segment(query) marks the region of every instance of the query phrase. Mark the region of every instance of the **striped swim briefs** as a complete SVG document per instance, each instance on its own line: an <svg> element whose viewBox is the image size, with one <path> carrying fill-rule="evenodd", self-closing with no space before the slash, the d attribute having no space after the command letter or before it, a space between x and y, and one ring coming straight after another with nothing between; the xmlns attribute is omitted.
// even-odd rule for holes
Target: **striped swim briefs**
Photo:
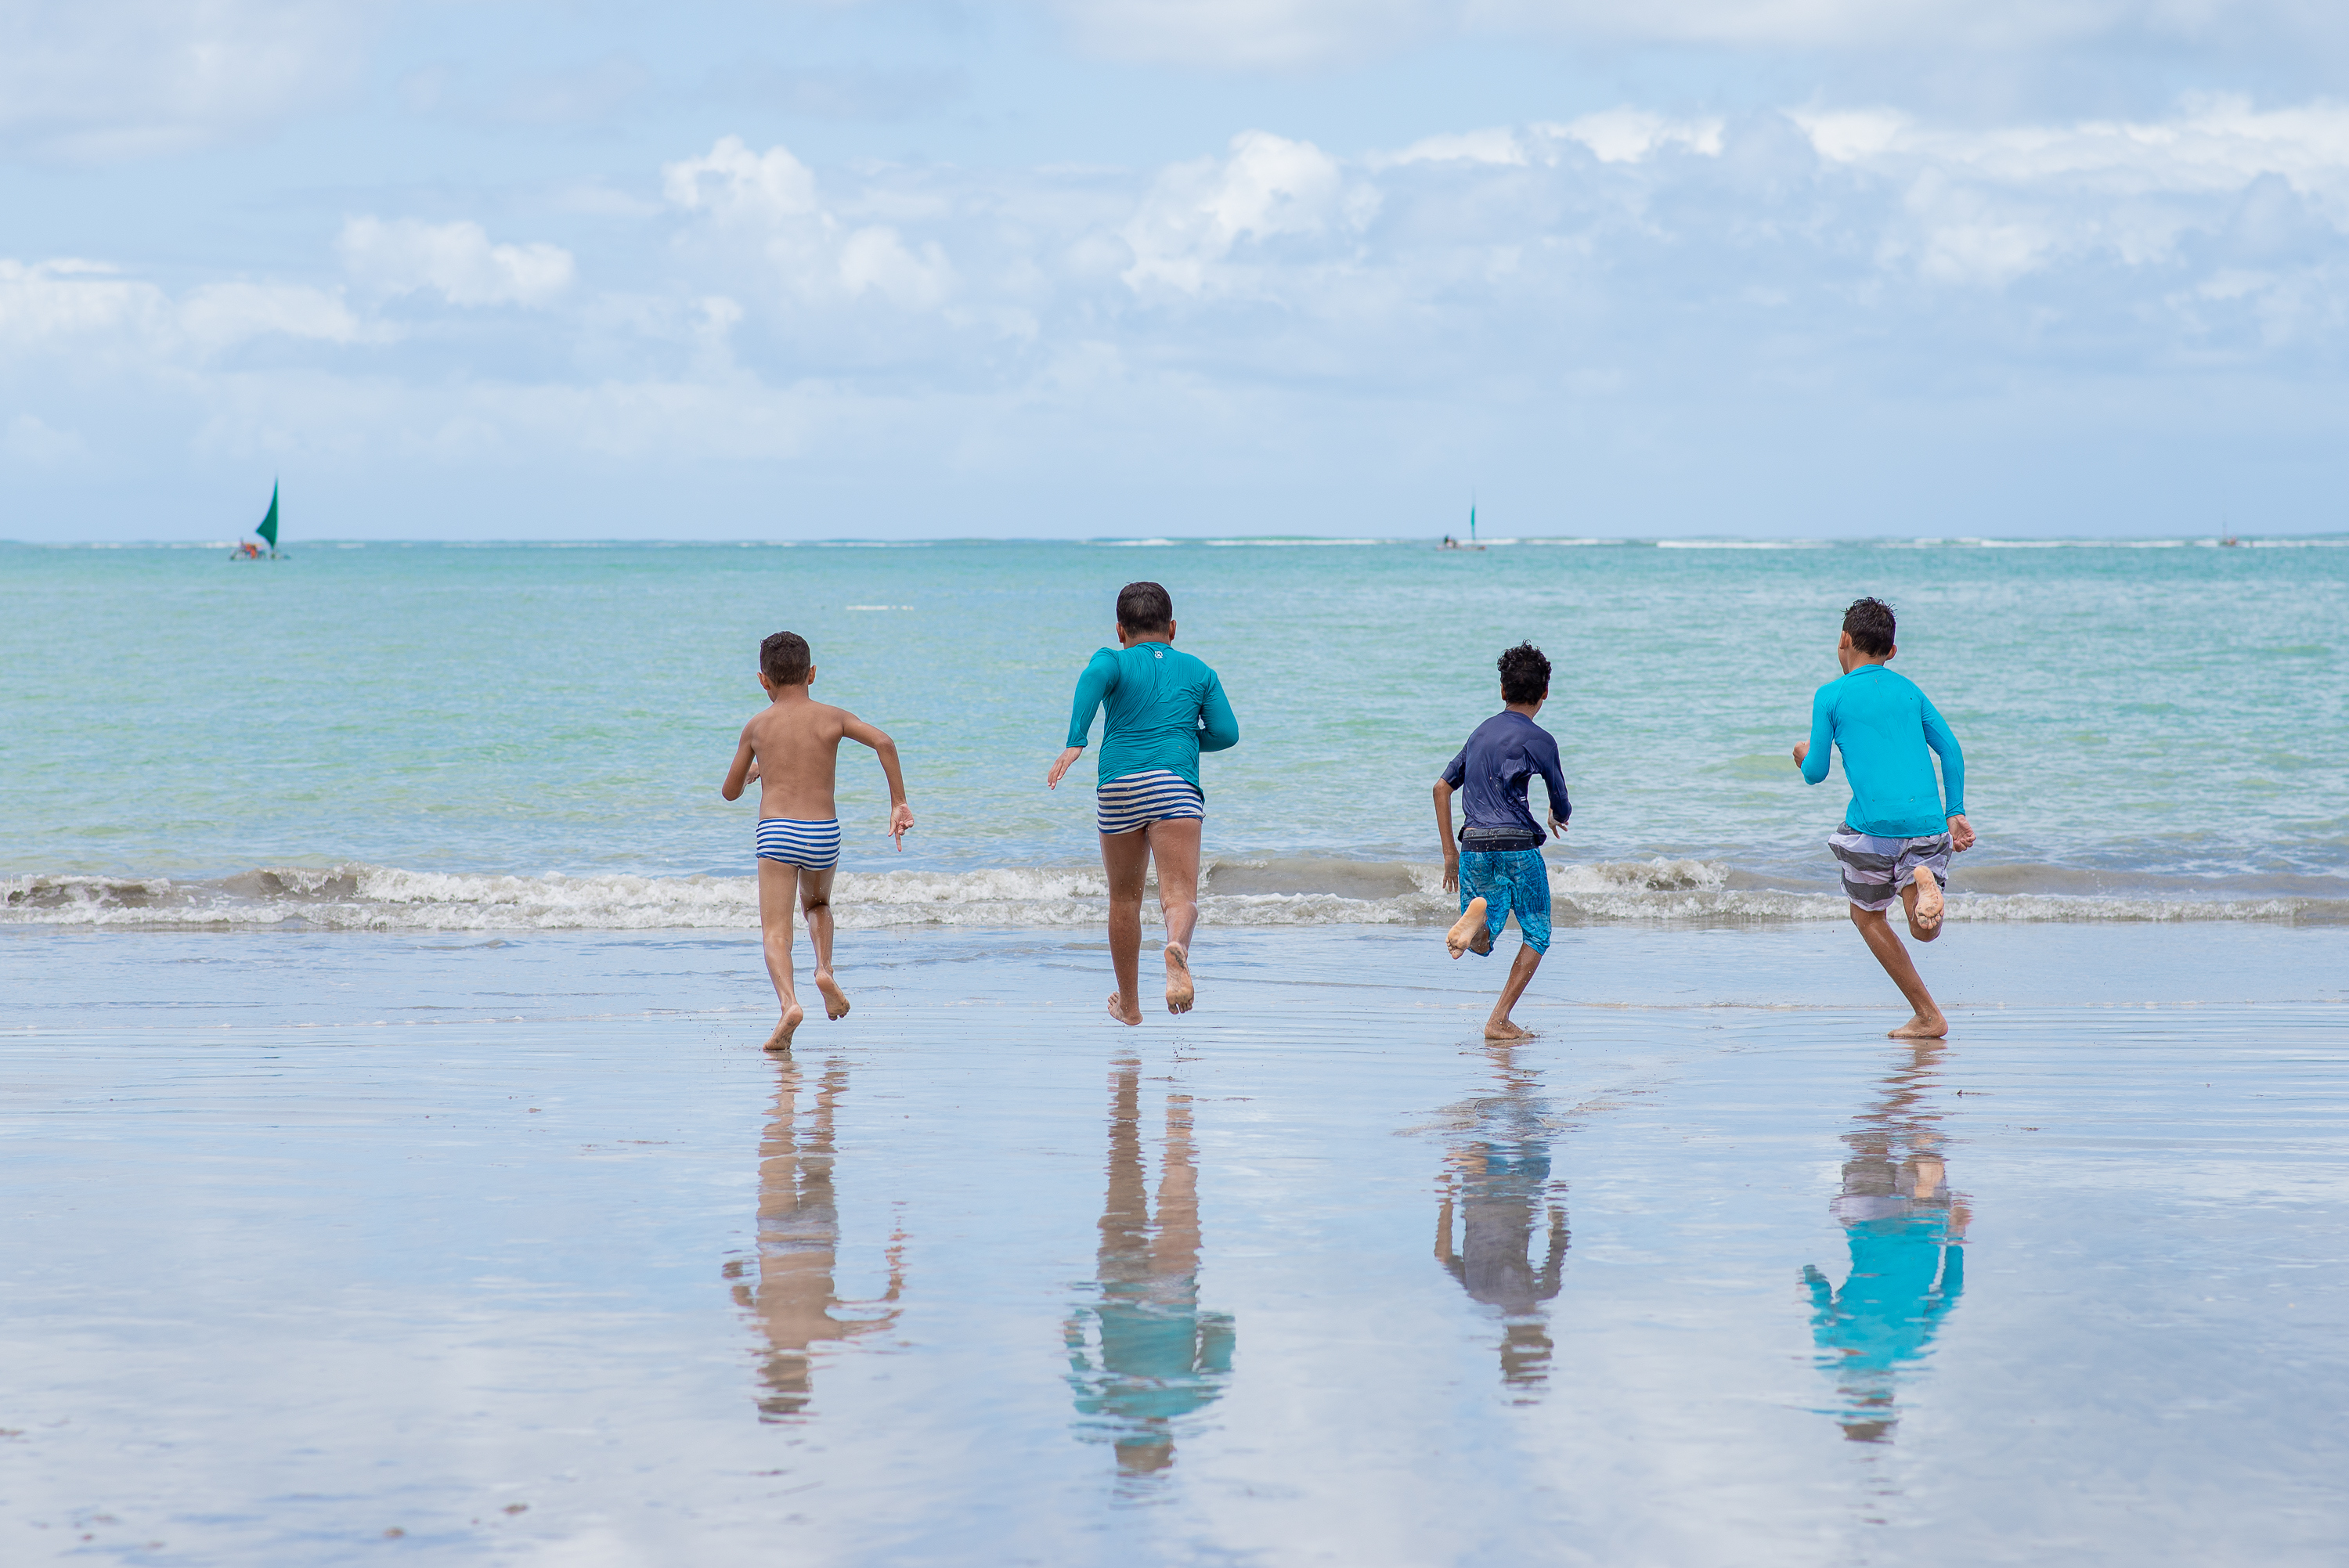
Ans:
<svg viewBox="0 0 2349 1568"><path fill-rule="evenodd" d="M1912 838L1889 838L1860 833L1847 825L1840 826L1828 841L1828 847L1841 865L1843 887L1851 903L1868 912L1887 911L1919 865L1930 867L1938 883L1946 889L1952 841L1949 833Z"/></svg>
<svg viewBox="0 0 2349 1568"><path fill-rule="evenodd" d="M756 857L813 871L833 870L838 864L842 841L842 829L836 818L821 820L761 819L756 826Z"/></svg>
<svg viewBox="0 0 2349 1568"><path fill-rule="evenodd" d="M1158 821L1183 819L1204 819L1204 798L1199 787L1170 770L1155 769L1125 775L1097 785L1097 824L1102 835L1115 835L1133 831Z"/></svg>

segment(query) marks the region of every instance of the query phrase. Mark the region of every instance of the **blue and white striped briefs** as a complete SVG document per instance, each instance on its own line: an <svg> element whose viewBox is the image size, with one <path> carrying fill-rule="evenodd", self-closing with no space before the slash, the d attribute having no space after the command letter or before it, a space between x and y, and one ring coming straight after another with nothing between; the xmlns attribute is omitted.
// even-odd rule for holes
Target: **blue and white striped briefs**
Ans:
<svg viewBox="0 0 2349 1568"><path fill-rule="evenodd" d="M756 826L756 857L810 870L829 870L837 867L842 843L842 830L837 818L823 820L761 819Z"/></svg>
<svg viewBox="0 0 2349 1568"><path fill-rule="evenodd" d="M1123 776L1097 786L1097 816L1099 831L1106 836L1129 832L1158 821L1183 819L1204 819L1204 798L1198 787L1169 769L1153 769Z"/></svg>

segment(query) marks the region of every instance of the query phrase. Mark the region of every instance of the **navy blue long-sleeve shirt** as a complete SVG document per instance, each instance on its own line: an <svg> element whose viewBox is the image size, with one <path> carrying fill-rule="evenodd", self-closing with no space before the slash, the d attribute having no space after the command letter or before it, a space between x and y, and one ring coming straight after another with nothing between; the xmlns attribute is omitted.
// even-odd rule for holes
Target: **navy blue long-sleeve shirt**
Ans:
<svg viewBox="0 0 2349 1568"><path fill-rule="evenodd" d="M1463 849L1475 849L1477 840L1521 841L1511 847L1538 847L1547 837L1528 806L1528 783L1537 773L1545 780L1551 815L1563 824L1570 818L1571 809L1555 738L1523 713L1505 709L1481 724L1443 771L1442 780L1462 793L1464 823L1459 839Z"/></svg>

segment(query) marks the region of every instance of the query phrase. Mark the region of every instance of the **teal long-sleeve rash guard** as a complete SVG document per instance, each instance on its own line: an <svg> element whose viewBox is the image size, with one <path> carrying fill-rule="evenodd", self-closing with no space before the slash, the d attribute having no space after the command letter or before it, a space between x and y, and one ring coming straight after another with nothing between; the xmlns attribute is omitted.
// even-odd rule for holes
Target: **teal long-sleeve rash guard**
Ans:
<svg viewBox="0 0 2349 1568"><path fill-rule="evenodd" d="M1095 710L1105 710L1104 736L1098 760L1099 783L1140 772L1164 769L1198 786L1200 752L1227 749L1239 740L1238 726L1215 671L1204 662L1164 643L1141 642L1123 649L1099 648L1078 680L1066 746L1080 749L1087 745Z"/></svg>
<svg viewBox="0 0 2349 1568"><path fill-rule="evenodd" d="M1842 751L1845 775L1853 793L1845 821L1857 832L1886 838L1930 837L1948 831L1947 818L1964 814L1964 758L1954 735L1920 688L1882 665L1864 665L1820 687L1815 696L1809 747L1801 769L1806 782L1816 785L1828 777L1831 743ZM1941 780L1937 783L1929 751L1941 758Z"/></svg>

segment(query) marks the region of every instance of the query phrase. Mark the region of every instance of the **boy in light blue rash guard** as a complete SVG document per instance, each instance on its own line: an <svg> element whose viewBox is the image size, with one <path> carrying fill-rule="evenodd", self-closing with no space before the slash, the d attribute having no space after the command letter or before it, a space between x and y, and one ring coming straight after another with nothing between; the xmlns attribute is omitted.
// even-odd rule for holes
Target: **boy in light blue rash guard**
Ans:
<svg viewBox="0 0 2349 1568"><path fill-rule="evenodd" d="M1843 823L1827 846L1839 862L1853 920L1876 957L1912 1006L1912 1018L1889 1035L1901 1038L1940 1038L1948 1026L1886 914L1899 891L1915 940L1930 943L1940 934L1949 858L1971 847L1975 836L1964 814L1962 753L1953 734L1921 690L1885 666L1896 654L1894 613L1879 600L1863 597L1847 609L1837 655L1844 675L1816 693L1810 738L1792 751L1807 784L1820 784L1828 775L1831 748L1840 751L1852 798ZM1929 751L1941 758L1941 779L1937 784Z"/></svg>
<svg viewBox="0 0 2349 1568"><path fill-rule="evenodd" d="M1551 939L1549 883L1540 850L1546 834L1530 814L1527 783L1537 773L1546 785L1549 832L1563 837L1571 811L1554 738L1532 721L1547 699L1551 665L1530 643L1504 651L1498 660L1504 710L1481 724L1435 783L1433 793L1444 862L1444 887L1459 892L1464 913L1445 936L1453 958L1468 951L1485 955L1513 912L1523 941L1484 1032L1487 1039L1504 1041L1532 1037L1509 1016L1538 966ZM1465 821L1455 844L1450 806L1455 789L1463 792Z"/></svg>
<svg viewBox="0 0 2349 1568"><path fill-rule="evenodd" d="M1195 997L1186 954L1195 930L1204 803L1198 768L1199 754L1237 745L1239 728L1214 669L1172 645L1176 630L1169 593L1157 583L1126 584L1117 601L1118 649L1099 648L1078 681L1064 751L1050 769L1047 788L1055 788L1086 747L1096 710L1106 715L1097 779L1097 825L1110 893L1109 938L1119 992L1108 999L1111 1016L1132 1026L1143 1022L1137 987L1141 905L1148 867L1155 860L1167 937L1165 998L1170 1013L1188 1012Z"/></svg>

